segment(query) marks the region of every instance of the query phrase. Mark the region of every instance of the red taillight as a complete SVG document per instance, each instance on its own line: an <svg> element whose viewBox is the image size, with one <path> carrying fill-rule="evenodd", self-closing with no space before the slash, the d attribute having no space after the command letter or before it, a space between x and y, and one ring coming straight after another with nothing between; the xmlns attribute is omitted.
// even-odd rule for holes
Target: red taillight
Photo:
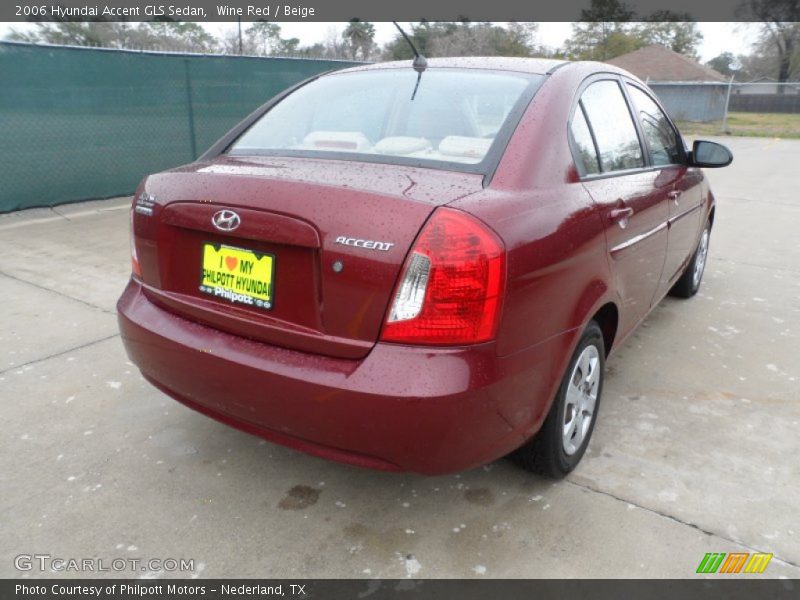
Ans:
<svg viewBox="0 0 800 600"><path fill-rule="evenodd" d="M131 259L132 273L141 279L142 274L136 250L134 228L134 213L131 209L130 218L130 237Z"/></svg>
<svg viewBox="0 0 800 600"><path fill-rule="evenodd" d="M503 244L493 232L478 220L458 210L439 208L422 230L406 261L381 336L383 341L423 344L457 345L484 342L494 337L501 307L501 298L505 281L505 253Z"/></svg>

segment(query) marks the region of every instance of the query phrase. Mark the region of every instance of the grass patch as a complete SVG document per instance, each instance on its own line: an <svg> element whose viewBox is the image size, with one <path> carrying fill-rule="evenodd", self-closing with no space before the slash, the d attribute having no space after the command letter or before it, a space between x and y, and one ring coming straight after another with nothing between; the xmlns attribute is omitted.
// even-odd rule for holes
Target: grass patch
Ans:
<svg viewBox="0 0 800 600"><path fill-rule="evenodd" d="M800 139L800 114L731 112L728 116L727 125L727 131L723 131L722 121L703 123L680 121L677 124L681 132L686 135L725 135L755 137L790 138Z"/></svg>

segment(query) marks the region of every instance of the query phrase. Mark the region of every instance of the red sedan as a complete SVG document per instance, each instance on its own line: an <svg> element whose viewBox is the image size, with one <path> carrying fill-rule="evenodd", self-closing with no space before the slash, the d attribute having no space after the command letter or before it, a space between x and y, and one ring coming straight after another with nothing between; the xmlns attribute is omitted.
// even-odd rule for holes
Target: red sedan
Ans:
<svg viewBox="0 0 800 600"><path fill-rule="evenodd" d="M696 141L691 151L648 87L626 72L608 65L527 59L432 59L424 69L403 61L342 70L304 82L262 106L192 164L145 178L132 205L133 275L118 304L120 327L128 355L155 386L193 409L248 432L315 455L367 467L434 474L465 470L514 452L522 465L549 476L562 477L577 465L588 445L601 401L605 361L666 293L691 297L700 287L715 215L715 200L699 167L726 166L733 158L725 146Z"/></svg>

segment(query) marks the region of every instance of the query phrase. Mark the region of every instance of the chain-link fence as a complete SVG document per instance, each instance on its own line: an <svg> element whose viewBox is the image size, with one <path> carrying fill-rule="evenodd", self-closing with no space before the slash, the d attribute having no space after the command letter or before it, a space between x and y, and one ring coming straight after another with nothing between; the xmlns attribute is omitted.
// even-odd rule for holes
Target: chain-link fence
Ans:
<svg viewBox="0 0 800 600"><path fill-rule="evenodd" d="M751 83L733 83L730 96L729 111L734 112L783 113L800 114L800 82L781 83L769 82L755 82Z"/></svg>
<svg viewBox="0 0 800 600"><path fill-rule="evenodd" d="M728 83L717 83L695 82L691 83L673 82L663 82L647 81L648 85L657 95L673 119L680 121L692 121L705 122L724 119L729 87Z"/></svg>
<svg viewBox="0 0 800 600"><path fill-rule="evenodd" d="M718 121L725 122L729 114L734 112L757 113L800 114L800 82L781 83L773 82L759 82L741 83L732 81L726 82L672 82L648 81L647 83L659 97L666 108L673 118L679 121L707 122Z"/></svg>
<svg viewBox="0 0 800 600"><path fill-rule="evenodd" d="M129 194L144 175L192 161L237 122L276 93L305 78L324 71L347 67L354 63L338 61L170 54L33 45L1 42L0 47L0 213L33 206L50 206L67 202Z"/></svg>

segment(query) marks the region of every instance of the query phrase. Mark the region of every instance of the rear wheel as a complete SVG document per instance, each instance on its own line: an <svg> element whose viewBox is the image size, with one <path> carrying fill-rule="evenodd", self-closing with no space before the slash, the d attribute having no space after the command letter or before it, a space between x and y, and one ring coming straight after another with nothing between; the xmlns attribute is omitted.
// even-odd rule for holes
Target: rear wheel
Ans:
<svg viewBox="0 0 800 600"><path fill-rule="evenodd" d="M670 291L670 295L685 298L689 298L695 295L699 290L706 264L708 253L711 227L710 222L707 222L699 240L698 245L693 255L684 272L674 285Z"/></svg>
<svg viewBox="0 0 800 600"><path fill-rule="evenodd" d="M534 439L516 452L515 457L524 468L552 478L562 478L574 469L582 458L592 434L601 397L604 375L605 351L602 332L598 324L592 320L586 328L571 359L550 411L541 429Z"/></svg>

